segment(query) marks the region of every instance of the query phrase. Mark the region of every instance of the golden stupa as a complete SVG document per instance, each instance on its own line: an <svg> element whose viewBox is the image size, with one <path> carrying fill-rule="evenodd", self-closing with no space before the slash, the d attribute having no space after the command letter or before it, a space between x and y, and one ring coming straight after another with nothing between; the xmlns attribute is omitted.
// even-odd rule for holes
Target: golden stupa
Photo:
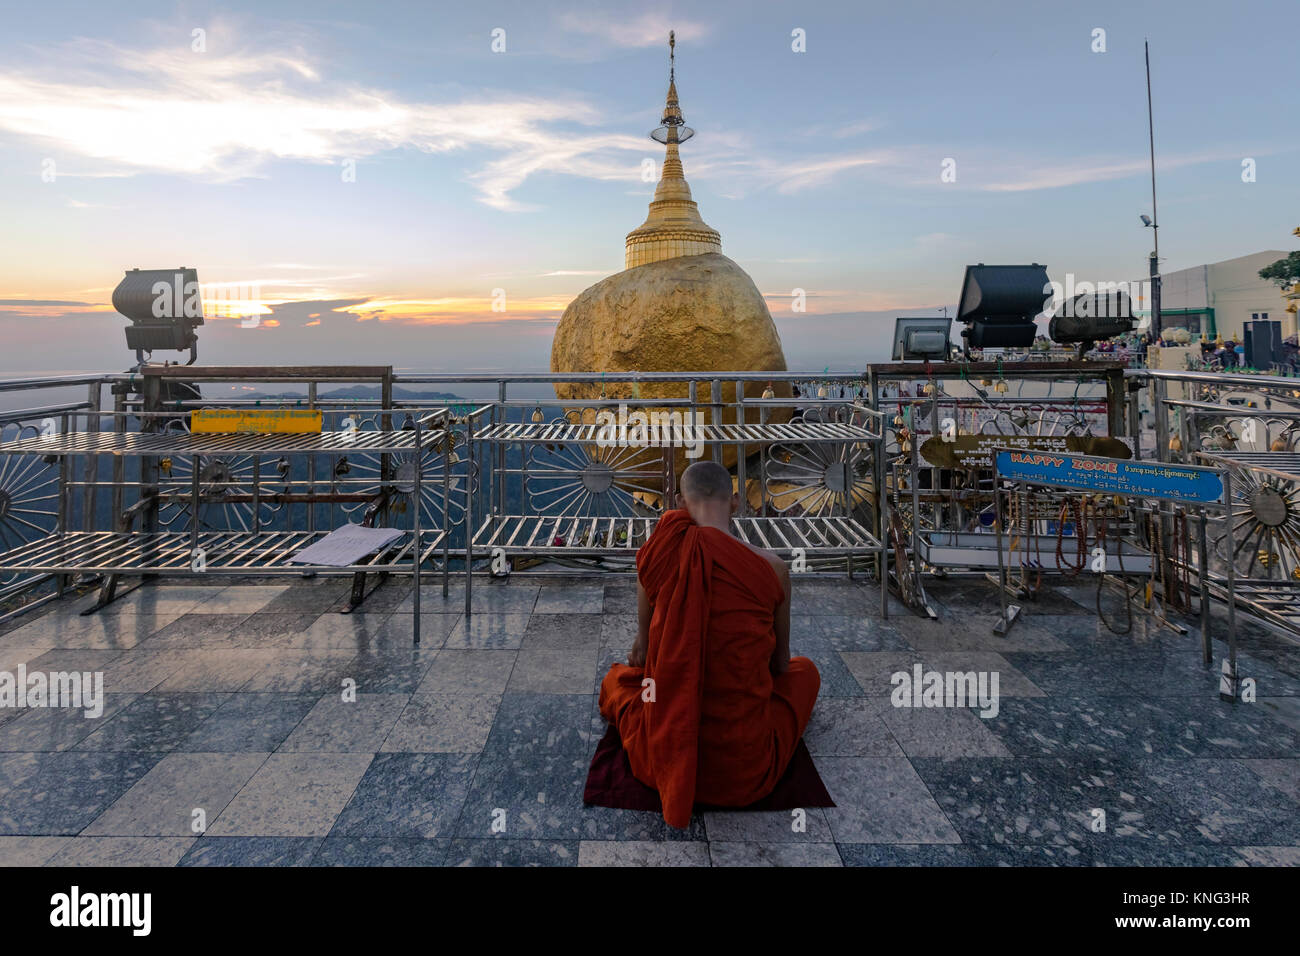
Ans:
<svg viewBox="0 0 1300 956"><path fill-rule="evenodd" d="M675 371L786 371L786 364L777 330L765 301L751 278L732 260L721 254L721 235L703 221L684 175L678 146L694 134L684 123L675 83L675 39L670 32L670 82L661 126L650 136L667 147L661 176L645 222L626 236L625 269L587 288L567 307L557 327L552 345L552 372ZM555 394L561 399L634 398L630 383L556 383ZM640 384L636 397L686 399L688 384L647 382ZM746 383L745 395L758 398L768 384L762 381ZM735 381L723 382L723 402L735 402ZM710 386L708 380L697 382L698 401L708 402ZM775 393L788 398L789 385L777 382ZM768 420L788 418L773 410Z"/></svg>

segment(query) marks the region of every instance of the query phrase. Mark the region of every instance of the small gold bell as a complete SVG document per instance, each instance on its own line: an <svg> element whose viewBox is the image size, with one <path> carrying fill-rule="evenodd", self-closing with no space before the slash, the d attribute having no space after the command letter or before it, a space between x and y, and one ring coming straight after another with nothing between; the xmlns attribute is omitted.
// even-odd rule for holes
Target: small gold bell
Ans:
<svg viewBox="0 0 1300 956"><path fill-rule="evenodd" d="M775 398L775 393L771 383L769 382L763 391L761 397L764 399L771 399Z"/></svg>
<svg viewBox="0 0 1300 956"><path fill-rule="evenodd" d="M817 397L823 399L827 397L828 393L827 387L823 385L818 388L817 393Z"/></svg>
<svg viewBox="0 0 1300 956"><path fill-rule="evenodd" d="M1180 436L1175 435L1170 439L1168 447L1170 451L1179 452L1182 450L1182 441Z"/></svg>
<svg viewBox="0 0 1300 956"><path fill-rule="evenodd" d="M1287 451L1287 442L1280 436L1273 440L1270 446L1270 450L1274 452L1280 452Z"/></svg>
<svg viewBox="0 0 1300 956"><path fill-rule="evenodd" d="M905 423L905 418L900 414L893 417L893 424L897 427L902 427Z"/></svg>
<svg viewBox="0 0 1300 956"><path fill-rule="evenodd" d="M993 387L995 391L1000 394L1006 394L1009 390L1009 384L1004 380L1000 380L995 383Z"/></svg>
<svg viewBox="0 0 1300 956"><path fill-rule="evenodd" d="M172 471L173 464L172 459L169 457L160 460L159 465L160 470L166 475L170 476Z"/></svg>
<svg viewBox="0 0 1300 956"><path fill-rule="evenodd" d="M928 396L934 394L935 390L935 386L931 383L926 383L923 387L923 394Z"/></svg>
<svg viewBox="0 0 1300 956"><path fill-rule="evenodd" d="M544 418L541 408L538 405L532 413L531 419L533 423L541 423Z"/></svg>

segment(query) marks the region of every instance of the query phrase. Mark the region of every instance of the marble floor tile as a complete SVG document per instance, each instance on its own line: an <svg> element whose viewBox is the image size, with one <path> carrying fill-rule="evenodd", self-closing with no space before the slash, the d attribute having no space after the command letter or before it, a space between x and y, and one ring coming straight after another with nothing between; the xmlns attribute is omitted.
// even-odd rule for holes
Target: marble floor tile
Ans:
<svg viewBox="0 0 1300 956"><path fill-rule="evenodd" d="M442 694L477 694L497 696L504 692L516 663L517 652L510 650L467 650L444 648L437 653L432 666L415 692L415 696L420 697Z"/></svg>
<svg viewBox="0 0 1300 956"><path fill-rule="evenodd" d="M512 693L591 694L592 671L598 651L598 645L590 644L579 648L563 649L542 648L533 650L525 646L519 653L506 690Z"/></svg>
<svg viewBox="0 0 1300 956"><path fill-rule="evenodd" d="M121 654L104 667L104 685L107 693L146 693L152 690L191 660L192 650L182 649L170 649L152 650L145 646L139 646Z"/></svg>
<svg viewBox="0 0 1300 956"><path fill-rule="evenodd" d="M591 757L607 726L596 712L594 697L564 694L508 693L501 700L489 735L482 749L501 754L522 753L569 753Z"/></svg>
<svg viewBox="0 0 1300 956"><path fill-rule="evenodd" d="M1300 758L1286 758L1282 759L1245 759L1240 762L1265 784L1286 795L1295 803L1300 804Z"/></svg>
<svg viewBox="0 0 1300 956"><path fill-rule="evenodd" d="M1090 865L1096 867L1147 867L1151 868L1194 867L1198 868L1243 866L1250 865L1235 849L1225 846L1159 846L1129 842L1113 842L1105 846L1094 848L1090 855ZM1019 861L993 865L1025 865Z"/></svg>
<svg viewBox="0 0 1300 956"><path fill-rule="evenodd" d="M405 708L407 699L405 695L359 693L352 699L345 700L340 694L325 694L278 748L280 752L330 753L372 753L378 750Z"/></svg>
<svg viewBox="0 0 1300 956"><path fill-rule="evenodd" d="M362 651L348 663L344 674L345 678L355 681L356 689L361 693L409 696L416 691L432 666L438 651L433 648L407 646L401 647Z"/></svg>
<svg viewBox="0 0 1300 956"><path fill-rule="evenodd" d="M817 642L828 642L835 651L866 651L908 650L908 645L903 636L893 623L862 615L824 615L803 614L791 616L791 628L792 640L809 638Z"/></svg>
<svg viewBox="0 0 1300 956"><path fill-rule="evenodd" d="M52 648L95 649L130 649L142 643L181 617L180 612L125 612L117 614L106 614L107 608L89 616L48 614L26 624L7 635L6 643Z"/></svg>
<svg viewBox="0 0 1300 956"><path fill-rule="evenodd" d="M447 636L443 647L450 649L498 650L517 650L522 644L530 616L525 614L482 612L469 617L446 615L440 617L454 621L454 626Z"/></svg>
<svg viewBox="0 0 1300 956"><path fill-rule="evenodd" d="M823 810L836 843L959 843L960 837L908 760L900 758L856 757L821 757L816 763L829 793L838 806Z"/></svg>
<svg viewBox="0 0 1300 956"><path fill-rule="evenodd" d="M792 657L801 656L811 659L818 669L820 677L819 699L842 697L862 697L863 689L829 639L821 638L799 637L791 635L790 652Z"/></svg>
<svg viewBox="0 0 1300 956"><path fill-rule="evenodd" d="M214 590L220 590L223 585L189 585L166 581L148 582L126 593L125 586L119 586L117 598L96 613L107 615L163 613L185 614L191 612L200 604L214 596Z"/></svg>
<svg viewBox="0 0 1300 956"><path fill-rule="evenodd" d="M268 754L173 753L167 755L110 806L83 831L84 836L190 837L199 832L215 819L266 760Z"/></svg>
<svg viewBox="0 0 1300 956"><path fill-rule="evenodd" d="M414 647L413 619L404 615L398 616L366 610L359 610L348 614L334 612L322 613L304 627L289 634L283 641L283 647L297 650L338 652L347 651L356 653L382 649L400 650ZM436 647L438 627L442 615L430 615L427 622L422 614L422 645L427 635L429 645Z"/></svg>
<svg viewBox="0 0 1300 956"><path fill-rule="evenodd" d="M1175 805L1129 761L1071 755L1067 758L970 758L951 760L915 759L913 766L967 844L1059 846L1071 846L1088 853L1116 842L1174 846L1211 842L1194 832L1189 814ZM1105 811L1105 831L1093 830L1093 822L1101 817L1094 811Z"/></svg>
<svg viewBox="0 0 1300 956"><path fill-rule="evenodd" d="M719 842L710 840L709 853L712 866L740 866L744 867L763 866L788 867L839 867L844 866L835 843L807 843L803 844L783 843Z"/></svg>
<svg viewBox="0 0 1300 956"><path fill-rule="evenodd" d="M946 844L839 844L838 849L844 866L859 867L967 867L973 865L969 846Z"/></svg>
<svg viewBox="0 0 1300 956"><path fill-rule="evenodd" d="M619 613L615 614L606 612L602 617L600 624L600 643L626 651L634 643L638 629L638 619L634 608L633 613Z"/></svg>
<svg viewBox="0 0 1300 956"><path fill-rule="evenodd" d="M1012 754L989 728L987 720L979 716L979 711L974 708L904 708L885 705L881 707L881 718L907 757L940 758L975 757L1008 757Z"/></svg>
<svg viewBox="0 0 1300 956"><path fill-rule="evenodd" d="M19 666L27 665L32 661L50 652L52 648L21 644L12 644L0 643L0 671L15 672ZM106 651L117 656L117 650Z"/></svg>
<svg viewBox="0 0 1300 956"><path fill-rule="evenodd" d="M584 867L695 867L710 866L709 845L703 842L599 841L583 841L579 842L578 865Z"/></svg>
<svg viewBox="0 0 1300 956"><path fill-rule="evenodd" d="M449 843L447 839L406 839L378 837L329 836L323 840L312 861L312 866L359 867L389 866L394 867L434 867L444 865Z"/></svg>
<svg viewBox="0 0 1300 956"><path fill-rule="evenodd" d="M45 865L67 867L171 867L176 865L196 841L195 837L81 836L68 841Z"/></svg>
<svg viewBox="0 0 1300 956"><path fill-rule="evenodd" d="M177 618L148 637L146 646L151 650L168 649L195 649L240 646L230 641L230 636L249 615L239 614L210 614L188 613Z"/></svg>
<svg viewBox="0 0 1300 956"><path fill-rule="evenodd" d="M1300 847L1253 846L1255 847L1239 847L1236 852L1251 866L1291 867L1300 866Z"/></svg>
<svg viewBox="0 0 1300 956"><path fill-rule="evenodd" d="M522 649L526 651L539 650L576 650L596 647L600 642L602 621L600 614L558 613L534 613L530 617L523 639Z"/></svg>
<svg viewBox="0 0 1300 956"><path fill-rule="evenodd" d="M1116 852L1109 847L1067 845L979 844L966 846L970 859L969 865L981 867L1045 867L1090 866L1098 865L1097 855ZM1194 848L1184 848L1176 851L1182 853Z"/></svg>
<svg viewBox="0 0 1300 956"><path fill-rule="evenodd" d="M176 749L186 752L240 752L265 753L275 751L322 697L317 694L245 693L231 694L209 717L190 732Z"/></svg>
<svg viewBox="0 0 1300 956"><path fill-rule="evenodd" d="M435 753L383 753L376 755L330 832L330 836L361 836L420 839L451 836L467 794L477 759L476 755Z"/></svg>
<svg viewBox="0 0 1300 956"><path fill-rule="evenodd" d="M912 673L916 663L921 663L925 671L954 672L997 672L999 676L999 693L1003 696L1043 696L1044 692L1014 666L1009 658L996 653L972 651L922 651L892 652L844 652L841 657L867 697L889 697L896 688L891 676L898 672Z"/></svg>
<svg viewBox="0 0 1300 956"><path fill-rule="evenodd" d="M45 752L75 749L93 734L102 728L122 710L138 699L138 695L105 693L99 716L89 717L85 708L65 707L39 707L16 711L16 718L0 724L0 752Z"/></svg>
<svg viewBox="0 0 1300 956"><path fill-rule="evenodd" d="M495 696L466 694L439 694L413 698L407 703L379 749L385 752L426 753L477 753L484 748L501 698Z"/></svg>
<svg viewBox="0 0 1300 956"><path fill-rule="evenodd" d="M275 652L270 649L224 648L204 648L186 652L182 665L155 688L154 693L203 692L229 692L238 691L275 659Z"/></svg>
<svg viewBox="0 0 1300 956"><path fill-rule="evenodd" d="M341 693L344 689L350 666L356 655L348 650L323 650L317 651L286 650L274 652L270 662L243 686L242 691L286 693Z"/></svg>
<svg viewBox="0 0 1300 956"><path fill-rule="evenodd" d="M706 811L702 814L708 842L769 844L788 843L804 844L834 842L825 814L827 808L809 807L796 810L768 811Z"/></svg>
<svg viewBox="0 0 1300 956"><path fill-rule="evenodd" d="M75 749L82 750L164 752L176 749L182 745L192 732L229 699L230 695L221 693L181 693L177 694L150 694L137 697L105 722L101 727L78 743Z"/></svg>
<svg viewBox="0 0 1300 956"><path fill-rule="evenodd" d="M820 698L814 707L810 721L804 733L805 742L812 756L859 756L902 757L904 753L881 717L882 710L889 704L877 698Z"/></svg>
<svg viewBox="0 0 1300 956"><path fill-rule="evenodd" d="M1231 759L1157 759L1136 762L1137 766L1153 786L1164 792L1170 801L1188 812L1195 819L1195 829L1206 841L1234 846L1263 844L1300 845L1300 805L1290 796L1268 785L1240 761Z"/></svg>
<svg viewBox="0 0 1300 956"><path fill-rule="evenodd" d="M322 837L215 837L206 835L198 839L179 862L179 866L209 866L232 867L267 866L310 866L322 841Z"/></svg>
<svg viewBox="0 0 1300 956"><path fill-rule="evenodd" d="M0 836L0 867L40 867L53 857L67 843L76 837L46 837Z"/></svg>
<svg viewBox="0 0 1300 956"><path fill-rule="evenodd" d="M918 651L980 651L998 653L1019 652L1062 653L1071 651L1071 647L1056 638L1048 627L1042 626L1035 617L1018 620L1009 633L1002 637L993 633L992 626L996 619L946 615L940 620L932 620L909 616L892 622L905 638L906 645Z"/></svg>
<svg viewBox="0 0 1300 956"><path fill-rule="evenodd" d="M603 588L604 597L603 612L608 615L619 614L635 614L637 606L637 583L633 575L627 575L626 581L615 583L606 583Z"/></svg>
<svg viewBox="0 0 1300 956"><path fill-rule="evenodd" d="M162 754L65 751L41 756L32 771L0 796L0 835L75 835L79 833L151 769Z"/></svg>
<svg viewBox="0 0 1300 956"><path fill-rule="evenodd" d="M486 751L479 758L470 792L467 797L454 835L464 838L566 840L703 840L703 820L697 816L686 831L668 827L660 814L584 806L581 800L590 760L590 754L521 752L514 754ZM494 822L505 829L493 831Z"/></svg>
<svg viewBox="0 0 1300 956"><path fill-rule="evenodd" d="M540 587L535 605L533 609L533 614L601 614L604 609L605 592L604 587L598 584L587 586L568 587L549 585Z"/></svg>
<svg viewBox="0 0 1300 956"><path fill-rule="evenodd" d="M529 867L576 866L578 861L578 841L554 841L503 839L456 839L451 842L444 862L445 866L466 867Z"/></svg>
<svg viewBox="0 0 1300 956"><path fill-rule="evenodd" d="M275 753L271 755L208 829L208 836L324 836L329 833L344 806L348 803L374 757L372 753L340 754Z"/></svg>
<svg viewBox="0 0 1300 956"><path fill-rule="evenodd" d="M205 646L278 650L282 651L304 646L306 642L305 634L322 615L315 610L294 612L280 612L262 611L246 616L223 635L217 633L204 637Z"/></svg>
<svg viewBox="0 0 1300 956"><path fill-rule="evenodd" d="M218 590L214 594L200 602L195 609L197 613L211 613L228 614L239 613L250 614L264 610L269 603L290 589L288 585L233 585Z"/></svg>
<svg viewBox="0 0 1300 956"><path fill-rule="evenodd" d="M798 581L797 577L793 584L790 606L792 615L879 616L879 590L874 584L869 588L849 583L847 579L815 583Z"/></svg>

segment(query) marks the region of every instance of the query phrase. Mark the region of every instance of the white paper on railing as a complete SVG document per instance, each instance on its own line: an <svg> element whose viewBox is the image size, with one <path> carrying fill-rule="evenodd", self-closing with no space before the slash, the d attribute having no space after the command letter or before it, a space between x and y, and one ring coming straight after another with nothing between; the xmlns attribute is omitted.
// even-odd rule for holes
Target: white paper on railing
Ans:
<svg viewBox="0 0 1300 956"><path fill-rule="evenodd" d="M372 528L354 524L347 524L329 533L319 540L294 554L289 560L293 562L333 567L344 567L358 563L362 558L386 546L403 534L402 530L390 528Z"/></svg>

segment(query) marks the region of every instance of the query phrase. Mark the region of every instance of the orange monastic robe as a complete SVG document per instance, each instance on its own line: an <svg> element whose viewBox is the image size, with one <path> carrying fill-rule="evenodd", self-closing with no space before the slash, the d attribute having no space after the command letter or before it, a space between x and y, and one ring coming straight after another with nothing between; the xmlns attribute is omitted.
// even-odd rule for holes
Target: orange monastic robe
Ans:
<svg viewBox="0 0 1300 956"><path fill-rule="evenodd" d="M637 557L638 576L653 605L645 668L615 663L602 681L599 703L602 715L617 727L635 777L660 793L665 820L672 826L686 828L695 802L721 806L745 806L767 795L781 778L810 717L821 680L815 666L808 658L793 657L787 674L772 676L769 663L775 650L774 613L784 599L782 584L769 562L733 536L713 528L696 526L685 509L666 512ZM653 680L653 687L642 687L645 677ZM643 700L653 689L654 701Z"/></svg>

